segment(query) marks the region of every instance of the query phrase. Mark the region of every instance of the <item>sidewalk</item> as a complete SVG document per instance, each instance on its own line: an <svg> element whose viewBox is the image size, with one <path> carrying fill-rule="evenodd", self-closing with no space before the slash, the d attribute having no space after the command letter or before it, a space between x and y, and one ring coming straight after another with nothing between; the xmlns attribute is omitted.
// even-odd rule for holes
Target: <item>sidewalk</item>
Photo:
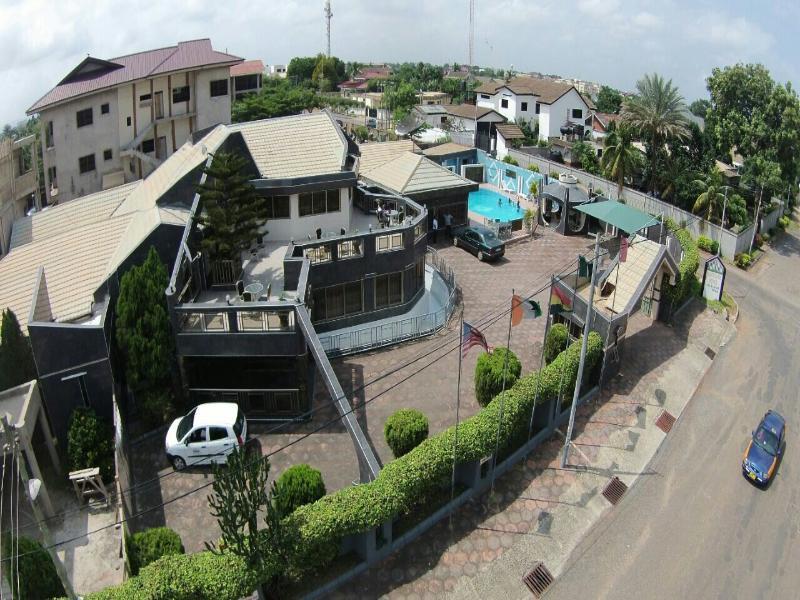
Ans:
<svg viewBox="0 0 800 600"><path fill-rule="evenodd" d="M563 438L553 438L498 481L495 487L499 505L486 513L484 506L486 498L468 505L454 515L452 533L446 521L438 524L410 546L358 577L333 595L338 598L372 597L411 598L443 597L482 600L532 597L520 579L541 560L556 578L579 541L612 505L600 493L610 478L616 476L629 486L640 476L663 476L646 468L666 435L653 424L664 408L678 418L710 365L713 354L735 334L733 326L695 302L682 311L674 328L636 317L630 321L622 371L595 402L580 408L576 419L574 443L567 469L559 468Z"/></svg>

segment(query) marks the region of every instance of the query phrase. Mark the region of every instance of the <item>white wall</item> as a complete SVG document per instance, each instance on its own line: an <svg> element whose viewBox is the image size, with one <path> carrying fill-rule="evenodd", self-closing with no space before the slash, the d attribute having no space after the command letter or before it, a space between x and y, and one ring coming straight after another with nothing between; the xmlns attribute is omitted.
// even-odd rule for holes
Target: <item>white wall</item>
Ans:
<svg viewBox="0 0 800 600"><path fill-rule="evenodd" d="M204 129L220 123L227 124L231 123L231 89L226 96L210 97L210 82L214 80L226 80L230 89L229 74L229 67L223 67L196 72L196 90L197 121L196 130Z"/></svg>
<svg viewBox="0 0 800 600"><path fill-rule="evenodd" d="M560 137L560 128L567 121L581 125L585 125L585 121L591 112L583 99L583 97L573 88L551 105L541 104L541 113L539 116L539 138L546 140L550 137ZM572 109L581 109L581 117L577 118L572 116Z"/></svg>
<svg viewBox="0 0 800 600"><path fill-rule="evenodd" d="M266 239L270 241L288 241L293 239L297 242L307 241L309 235L316 239L315 233L317 228L322 229L323 233L334 232L338 235L342 228L350 229L351 205L351 188L340 188L340 211L338 212L300 217L299 212L299 194L291 194L290 199L290 219L270 219L265 226L268 232Z"/></svg>
<svg viewBox="0 0 800 600"><path fill-rule="evenodd" d="M500 88L495 95L490 95L489 99L481 98L482 94L477 94L477 105L493 109L506 118L509 122L514 123L518 119L522 119L529 123L537 121L537 116L535 112L536 100L536 96L528 94L522 94L518 95L505 88ZM507 108L502 108L502 100L507 100L508 104ZM526 110L522 110L522 103L526 103Z"/></svg>

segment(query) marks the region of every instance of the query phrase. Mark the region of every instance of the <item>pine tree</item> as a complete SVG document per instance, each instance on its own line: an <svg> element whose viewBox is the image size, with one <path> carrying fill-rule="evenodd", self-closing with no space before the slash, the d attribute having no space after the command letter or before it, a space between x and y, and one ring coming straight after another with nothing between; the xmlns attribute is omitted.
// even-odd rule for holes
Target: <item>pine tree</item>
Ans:
<svg viewBox="0 0 800 600"><path fill-rule="evenodd" d="M169 386L170 376L173 359L173 347L165 291L168 284L167 270L152 246L143 265L131 268L121 279L119 296L116 307L116 340L124 358L128 384L136 391Z"/></svg>
<svg viewBox="0 0 800 600"><path fill-rule="evenodd" d="M23 334L16 316L10 308L3 311L0 327L0 390L4 390L27 382L37 377L32 351L29 339Z"/></svg>
<svg viewBox="0 0 800 600"><path fill-rule="evenodd" d="M210 166L204 169L207 176L206 182L198 187L201 199L202 210L197 219L198 224L204 227L202 245L212 260L240 260L241 252L248 249L259 234L259 228L265 221L264 198L257 194L247 175L247 163L241 156L225 152L217 152Z"/></svg>

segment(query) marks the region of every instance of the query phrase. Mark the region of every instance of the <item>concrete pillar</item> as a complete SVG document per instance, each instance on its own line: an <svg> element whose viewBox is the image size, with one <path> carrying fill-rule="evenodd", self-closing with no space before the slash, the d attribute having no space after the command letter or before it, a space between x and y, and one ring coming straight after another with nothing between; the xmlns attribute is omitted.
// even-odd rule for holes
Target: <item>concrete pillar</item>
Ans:
<svg viewBox="0 0 800 600"><path fill-rule="evenodd" d="M55 469L58 474L63 474L63 472L58 454L55 446L54 437L48 421L42 408L40 405L38 412L37 419L42 430L51 460Z"/></svg>
<svg viewBox="0 0 800 600"><path fill-rule="evenodd" d="M34 452L28 437L24 435L19 437L22 445L23 455L29 466L32 476L41 481L41 486L39 494L39 498L43 511L47 518L52 518L55 514L51 501Z"/></svg>

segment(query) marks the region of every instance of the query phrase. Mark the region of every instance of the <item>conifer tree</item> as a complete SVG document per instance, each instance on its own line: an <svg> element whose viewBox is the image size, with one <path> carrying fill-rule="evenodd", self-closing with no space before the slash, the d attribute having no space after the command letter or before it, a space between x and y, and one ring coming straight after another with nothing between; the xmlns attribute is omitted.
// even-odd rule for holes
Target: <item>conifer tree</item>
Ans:
<svg viewBox="0 0 800 600"><path fill-rule="evenodd" d="M15 313L10 309L5 309L2 314L2 322L0 326L0 390L4 390L27 382L37 377L35 365L29 339L23 334Z"/></svg>

